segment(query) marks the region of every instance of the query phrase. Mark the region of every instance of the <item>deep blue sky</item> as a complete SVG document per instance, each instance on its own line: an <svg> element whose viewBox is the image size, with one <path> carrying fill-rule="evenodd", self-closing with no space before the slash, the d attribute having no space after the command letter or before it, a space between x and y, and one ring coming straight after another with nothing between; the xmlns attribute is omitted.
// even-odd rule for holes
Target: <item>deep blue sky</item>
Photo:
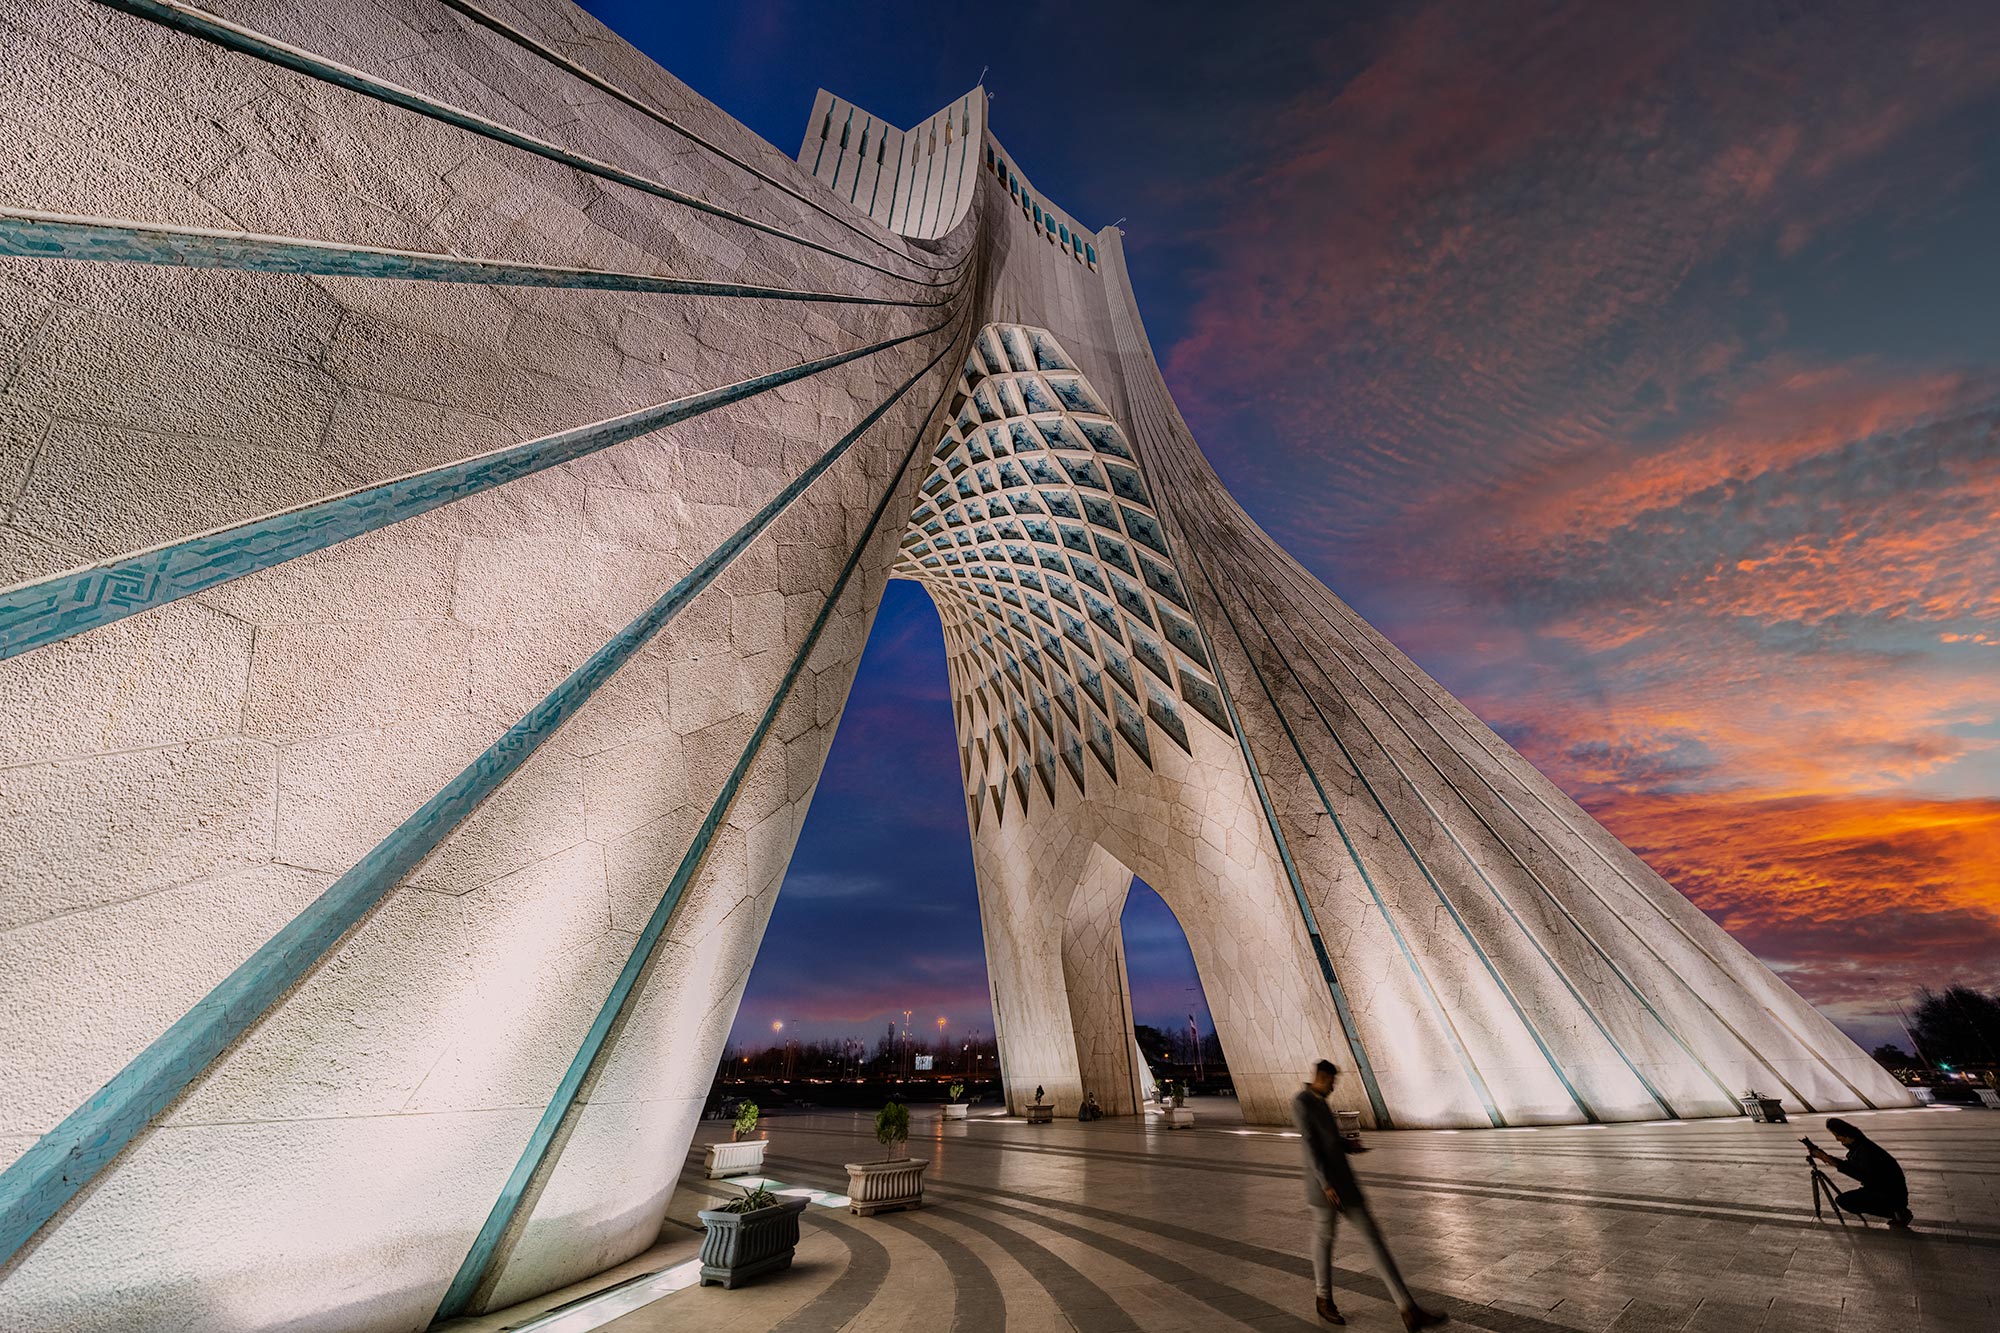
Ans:
<svg viewBox="0 0 2000 1333"><path fill-rule="evenodd" d="M1124 217L1134 283L1170 385L1219 473L1265 528L1792 983L1865 1041L1894 1036L1893 1002L1917 983L2000 986L2000 438L2000 6L1981 0L1800 4L1737 0L1606 6L1595 0L1388 4L661 7L590 0L588 7L655 59L788 153L820 85L908 125L988 76L995 130L1045 193L1090 226ZM876 1034L891 1008L987 1026L983 969L935 620L913 588L893 587L744 1003L738 1033L767 1032L771 1018L814 1015L824 1031ZM1187 961L1158 902L1137 890L1129 940L1141 1021L1183 1022Z"/></svg>
<svg viewBox="0 0 2000 1333"><path fill-rule="evenodd" d="M1172 169L1158 171L1159 147L1180 138L1209 163L1226 156L1228 130L1210 127L1194 105L1163 96L1157 73L1163 62L1184 63L1190 41L1207 54L1195 79L1206 107L1236 110L1223 126L1238 126L1314 76L1307 62L1282 71L1268 53L1316 26L1307 14L1273 21L1253 38L1232 15L1211 5L1100 7L1086 29L1071 6L1014 8L1004 23L975 6L670 6L585 0L584 8L788 155L796 151L817 89L824 86L898 124L919 121L984 78L994 98L995 129L1045 193L1092 227L1122 216L1150 331L1167 346L1193 300L1187 218L1212 211ZM812 810L738 1014L734 1040L767 1042L774 1020L809 1036L876 1036L907 1007L926 1032L943 1015L955 1031L993 1029L938 621L925 593L901 582L890 585ZM1211 1023L1185 939L1169 908L1141 882L1129 899L1125 932L1137 1020L1178 1030L1192 1011L1205 1031ZM1144 162L1101 151L1106 142L1137 137L1157 147ZM1093 30L1125 33L1120 58L1108 62Z"/></svg>

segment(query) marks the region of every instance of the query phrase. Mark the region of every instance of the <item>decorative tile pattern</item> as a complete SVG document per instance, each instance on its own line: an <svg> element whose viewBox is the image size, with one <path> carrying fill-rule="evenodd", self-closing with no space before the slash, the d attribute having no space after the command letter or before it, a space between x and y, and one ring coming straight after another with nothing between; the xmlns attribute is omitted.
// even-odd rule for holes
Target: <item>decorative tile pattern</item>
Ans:
<svg viewBox="0 0 2000 1333"><path fill-rule="evenodd" d="M1099 781L1118 781L1114 731L1139 763L1151 767L1156 742L1189 752L1186 712L1229 735L1230 729L1198 632L1187 618L1186 595L1131 447L1053 332L1021 325L991 324L980 331L958 377L950 425L934 447L931 473L902 542L903 557L893 573L924 583L938 606L944 627L968 802L974 819L1005 818L1009 807L1025 815L1032 771L1050 800L1090 790L1082 754L1088 744Z"/></svg>
<svg viewBox="0 0 2000 1333"><path fill-rule="evenodd" d="M567 431L111 561L0 591L0 660L57 642L91 629L379 529L832 368L941 331L941 324Z"/></svg>
<svg viewBox="0 0 2000 1333"><path fill-rule="evenodd" d="M945 305L946 297L914 299L689 279L658 275L481 259L290 237L172 226L130 220L80 217L0 207L0 256L92 262L120 262L245 271L559 289L640 292L669 295L776 299L802 302L917 307Z"/></svg>

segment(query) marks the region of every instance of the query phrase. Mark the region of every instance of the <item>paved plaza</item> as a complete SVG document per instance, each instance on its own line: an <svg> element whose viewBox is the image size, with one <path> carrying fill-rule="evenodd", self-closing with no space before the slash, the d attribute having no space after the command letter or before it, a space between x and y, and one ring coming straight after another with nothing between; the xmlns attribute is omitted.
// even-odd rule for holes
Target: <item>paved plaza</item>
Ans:
<svg viewBox="0 0 2000 1333"><path fill-rule="evenodd" d="M590 1283L465 1325L469 1329L761 1330L1168 1330L1315 1327L1295 1138L1241 1125L1230 1102L1200 1099L1197 1129L1167 1132L1153 1118L1033 1127L999 1114L947 1125L928 1107L913 1115L912 1153L932 1160L922 1211L856 1219L843 1207L844 1163L881 1154L860 1114L793 1114L768 1121L772 1187L826 1191L807 1210L795 1266L735 1291L693 1286L696 1210L734 1189L702 1179L696 1146L657 1248ZM1832 1145L1819 1115L1772 1127L1741 1120L1373 1135L1359 1171L1412 1287L1459 1326L1503 1333L1969 1333L2000 1328L2000 1114L1928 1109L1848 1115L1905 1164L1918 1223L1909 1233L1815 1221L1798 1135ZM1399 1327L1355 1238L1342 1234L1335 1295L1352 1328ZM587 1297L610 1284L657 1272L627 1290L668 1293L611 1319ZM570 1311L559 1327L535 1316L558 1305ZM721 1124L704 1124L700 1143L726 1135Z"/></svg>

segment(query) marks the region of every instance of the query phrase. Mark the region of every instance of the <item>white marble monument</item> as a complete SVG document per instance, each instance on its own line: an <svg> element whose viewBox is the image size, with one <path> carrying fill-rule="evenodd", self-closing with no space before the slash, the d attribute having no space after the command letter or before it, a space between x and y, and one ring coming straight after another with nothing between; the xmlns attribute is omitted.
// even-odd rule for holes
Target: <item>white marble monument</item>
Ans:
<svg viewBox="0 0 2000 1333"><path fill-rule="evenodd" d="M1167 395L1136 312L1117 232L1088 230L1036 192L988 129L982 89L907 130L821 93L796 161L773 149L562 0L43 1L0 20L0 1006L0 1327L411 1330L564 1285L642 1251L655 1236L888 577L922 581L943 615L1008 1102L1041 1083L1066 1115L1088 1091L1115 1115L1141 1102L1118 920L1134 872L1160 891L1186 929L1247 1116L1268 1121L1314 1056L1342 1063L1344 1105L1377 1127L1518 1125L1732 1114L1750 1084L1801 1110L1905 1104L1907 1095L1837 1031L1261 533L1216 481Z"/></svg>

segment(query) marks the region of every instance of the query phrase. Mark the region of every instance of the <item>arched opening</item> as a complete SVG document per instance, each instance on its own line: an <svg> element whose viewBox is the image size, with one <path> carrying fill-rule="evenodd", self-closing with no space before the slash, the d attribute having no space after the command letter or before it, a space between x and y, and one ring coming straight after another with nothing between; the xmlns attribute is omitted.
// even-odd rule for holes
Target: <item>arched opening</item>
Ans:
<svg viewBox="0 0 2000 1333"><path fill-rule="evenodd" d="M1109 851L1098 845L1089 851L1061 921L1061 979L1067 1003L1067 1029L1074 1048L1075 1089L1061 1088L1057 1096L1094 1097L1106 1115L1134 1115L1156 1107L1155 1084L1165 1078L1184 1094L1220 1100L1231 1120L1239 1117L1217 1026L1210 1012L1197 949L1169 902ZM1044 1068L1067 1069L1059 1033L1041 1042Z"/></svg>
<svg viewBox="0 0 2000 1333"><path fill-rule="evenodd" d="M1139 1051L1141 1088L1149 1081L1170 1080L1210 1106L1236 1113L1227 1060L1186 932L1169 904L1142 879L1134 878L1121 918L1134 1041Z"/></svg>
<svg viewBox="0 0 2000 1333"><path fill-rule="evenodd" d="M1281 1121L1302 1060L1325 1047L1335 1021L1277 859L1180 569L1134 447L1069 354L1046 329L994 324L976 335L891 570L892 581L776 910L772 948L760 957L733 1035L739 1043L793 1047L799 1015L839 1005L849 1026L873 1029L848 1064L935 1077L955 1052L976 1064L975 1028L1005 1050L1000 1091L1016 1113L1043 1097L1066 1117L1091 1096L1111 1116L1139 1113L1149 1079L1137 1052L1122 921L1135 873L1146 879L1144 920L1157 890L1201 975L1193 1034L1174 1072L1235 1093L1247 1119ZM883 808L921 805L920 834L869 840ZM1221 1032L1235 1057L1225 1083L1209 1078L1210 1033ZM929 915L956 919L963 954L947 964ZM944 781L940 758L955 744L956 783ZM965 972L949 1000L940 966ZM897 949L915 919L924 947ZM984 1000L970 1023L962 1011L975 987Z"/></svg>
<svg viewBox="0 0 2000 1333"><path fill-rule="evenodd" d="M915 583L897 579L888 584L775 907L742 994L714 1096L747 1095L768 1109L801 1100L825 1106L874 1106L893 1088L913 1101L942 1100L956 1081L989 1106L999 1101L997 1055L965 808L956 781L958 750L938 616L930 597Z"/></svg>

